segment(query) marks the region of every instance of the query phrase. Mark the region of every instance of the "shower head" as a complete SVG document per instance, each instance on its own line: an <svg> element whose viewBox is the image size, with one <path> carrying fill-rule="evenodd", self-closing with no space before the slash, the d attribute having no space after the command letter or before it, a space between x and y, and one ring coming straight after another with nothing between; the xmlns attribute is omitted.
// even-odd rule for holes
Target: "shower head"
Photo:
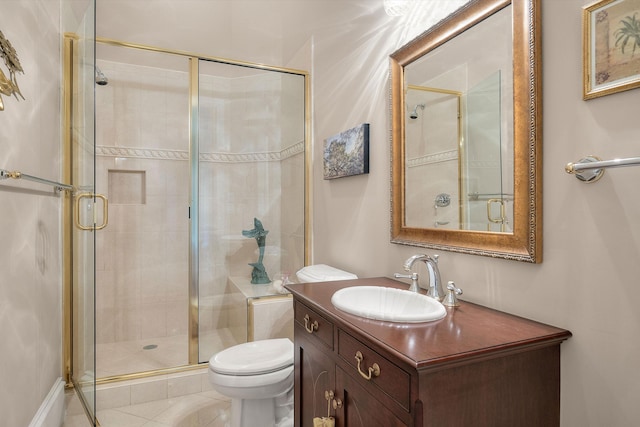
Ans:
<svg viewBox="0 0 640 427"><path fill-rule="evenodd" d="M108 84L108 79L100 69L96 66L95 69L95 83L99 85L104 86Z"/></svg>
<svg viewBox="0 0 640 427"><path fill-rule="evenodd" d="M424 110L425 106L425 104L417 104L411 113L410 116L411 119L417 119L418 117L418 108Z"/></svg>

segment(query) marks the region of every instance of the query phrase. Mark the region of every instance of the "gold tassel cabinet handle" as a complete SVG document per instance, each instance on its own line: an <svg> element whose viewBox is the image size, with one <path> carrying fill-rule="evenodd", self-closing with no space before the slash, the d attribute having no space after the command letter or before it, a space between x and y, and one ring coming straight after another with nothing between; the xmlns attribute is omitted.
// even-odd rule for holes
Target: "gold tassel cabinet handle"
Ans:
<svg viewBox="0 0 640 427"><path fill-rule="evenodd" d="M375 363L367 369L367 373L363 372L360 365L363 360L363 356L361 352L357 351L355 355L355 358L357 362L357 368L360 375L366 380L370 380L374 377L378 377L381 371L379 365Z"/></svg>
<svg viewBox="0 0 640 427"><path fill-rule="evenodd" d="M328 402L327 415L326 417L313 417L313 427L335 427L335 419L330 415L332 403L333 403L333 408L335 409L342 406L342 402L338 397L339 407L336 401L334 391L330 390L326 390L324 394L325 398Z"/></svg>
<svg viewBox="0 0 640 427"><path fill-rule="evenodd" d="M334 410L336 410L342 408L343 404L343 403L341 399L336 397L332 401L332 406Z"/></svg>
<svg viewBox="0 0 640 427"><path fill-rule="evenodd" d="M307 332L311 334L312 333L318 330L318 322L316 321L310 322L310 318L308 314L307 313L304 317L305 328Z"/></svg>

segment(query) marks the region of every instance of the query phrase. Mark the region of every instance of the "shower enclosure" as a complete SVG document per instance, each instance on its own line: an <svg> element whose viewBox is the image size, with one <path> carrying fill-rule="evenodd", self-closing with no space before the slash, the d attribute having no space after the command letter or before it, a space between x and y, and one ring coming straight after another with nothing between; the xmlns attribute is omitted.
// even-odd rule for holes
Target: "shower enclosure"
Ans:
<svg viewBox="0 0 640 427"><path fill-rule="evenodd" d="M259 258L255 239L243 237L242 231L252 229L256 217L268 231L263 262L272 281L301 268L307 261L306 173L308 134L308 77L306 72L212 58L98 38L96 48L96 64L101 71L100 84L95 87L96 109L96 191L109 199L108 226L96 234L96 376L101 381L162 372L206 362L214 353L243 340L234 331L238 326L230 312L228 293L237 280L251 280L251 265Z"/></svg>

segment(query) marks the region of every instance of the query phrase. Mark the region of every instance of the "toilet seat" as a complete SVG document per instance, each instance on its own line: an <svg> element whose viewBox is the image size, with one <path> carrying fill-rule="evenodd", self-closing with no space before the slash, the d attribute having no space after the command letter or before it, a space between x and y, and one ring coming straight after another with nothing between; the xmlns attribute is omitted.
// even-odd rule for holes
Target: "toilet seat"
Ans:
<svg viewBox="0 0 640 427"><path fill-rule="evenodd" d="M275 396L293 387L294 366L291 365L282 369L269 373L257 375L231 375L218 373L212 370L209 371L209 380L219 392L229 397L250 398L259 398L267 396Z"/></svg>
<svg viewBox="0 0 640 427"><path fill-rule="evenodd" d="M292 342L287 338L281 338L279 339L271 339L249 342L237 345L224 350L214 355L209 362L209 367L211 371L220 374L234 376L249 376L266 374L282 370L293 365L294 361L294 347Z"/></svg>

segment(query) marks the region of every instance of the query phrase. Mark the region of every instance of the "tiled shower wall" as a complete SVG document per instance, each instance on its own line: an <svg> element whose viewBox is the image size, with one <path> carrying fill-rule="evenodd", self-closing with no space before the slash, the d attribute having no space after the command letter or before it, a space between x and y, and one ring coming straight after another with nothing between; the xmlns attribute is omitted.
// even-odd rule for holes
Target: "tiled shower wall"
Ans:
<svg viewBox="0 0 640 427"><path fill-rule="evenodd" d="M98 233L97 286L98 343L136 340L186 334L188 306L188 227L189 183L188 156L188 73L99 60L98 65L110 80L107 86L97 87L96 190L109 196L109 226ZM304 217L304 119L304 111L291 110L284 100L299 97L296 106L303 106L304 87L288 88L289 83L278 75L262 74L240 78L201 77L200 116L200 295L208 297L223 294L229 276L250 276L252 268L246 264L258 260L256 241L242 236L242 230L252 229L255 216L268 231L264 263L271 278L276 278L282 270L293 272L303 265ZM223 318L201 319L201 325L210 328L225 327ZM298 138L287 137L296 126Z"/></svg>
<svg viewBox="0 0 640 427"><path fill-rule="evenodd" d="M187 214L189 181L188 159L188 82L186 73L99 60L98 64L109 79L108 86L96 86L96 191L107 195L110 201L108 227L97 234L96 280L97 344L187 334L188 226Z"/></svg>

